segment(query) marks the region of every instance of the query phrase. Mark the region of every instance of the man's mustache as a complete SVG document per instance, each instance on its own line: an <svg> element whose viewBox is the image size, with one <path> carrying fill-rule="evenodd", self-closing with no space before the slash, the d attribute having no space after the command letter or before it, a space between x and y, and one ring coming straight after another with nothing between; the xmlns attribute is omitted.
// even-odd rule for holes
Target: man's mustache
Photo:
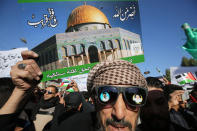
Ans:
<svg viewBox="0 0 197 131"><path fill-rule="evenodd" d="M119 121L113 119L109 119L109 117L106 121L106 125L108 126L109 125L113 125L111 126L117 127L118 124L118 126L127 127L131 130L132 128L132 126L130 122L126 121L123 119Z"/></svg>

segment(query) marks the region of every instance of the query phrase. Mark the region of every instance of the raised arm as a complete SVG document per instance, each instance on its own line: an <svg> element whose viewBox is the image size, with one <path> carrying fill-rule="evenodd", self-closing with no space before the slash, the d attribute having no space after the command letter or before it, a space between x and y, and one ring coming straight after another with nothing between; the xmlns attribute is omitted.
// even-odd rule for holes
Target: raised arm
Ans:
<svg viewBox="0 0 197 131"><path fill-rule="evenodd" d="M39 83L42 73L36 62L32 59L39 57L37 56L39 55L32 51L23 51L21 54L23 58L23 61L18 62L16 65L12 66L10 74L12 78L12 80L15 86L15 88L12 94L8 100L5 104L0 110L0 115L7 114L12 114L16 112L19 108L21 104L22 103L23 103L25 97L28 96L28 92L29 92Z"/></svg>

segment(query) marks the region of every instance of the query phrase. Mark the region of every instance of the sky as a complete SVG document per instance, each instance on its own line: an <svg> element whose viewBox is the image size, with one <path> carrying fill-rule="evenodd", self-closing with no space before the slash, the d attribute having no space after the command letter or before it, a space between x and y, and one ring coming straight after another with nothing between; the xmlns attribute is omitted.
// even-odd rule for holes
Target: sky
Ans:
<svg viewBox="0 0 197 131"><path fill-rule="evenodd" d="M140 34L142 38L142 42L144 50L145 58L145 62L138 64L137 65L143 73L145 71L150 71L150 74L146 76L159 76L160 74L156 71L156 67L160 69L163 74L165 73L165 69L169 68L173 66L180 66L182 56L192 57L180 47L186 42L186 38L184 32L181 28L181 25L186 22L193 28L197 28L197 1L195 0L139 0L139 11L140 15L137 13L133 20L125 21L124 23L117 19L110 17L113 16L115 11L114 9L115 5L114 5L109 8L105 8L102 2L86 2L100 9L104 12L109 12L105 13L112 27L120 27L131 31ZM74 2L76 3L67 2L66 9L62 3L63 2L56 2L59 4L55 6L53 3L49 3L31 4L33 3L18 4L16 0L1 0L0 9L0 30L0 37L1 43L0 50L9 50L13 48L23 47L27 47L31 49L40 43L46 40L55 34L65 32L66 27L66 23L69 13L76 7L83 4L83 2ZM47 10L48 7L54 8L57 19L59 23L57 27L55 28L44 27L42 30L40 26L36 28L31 26L27 25L27 20L31 21L35 20L37 21L42 19L44 14L49 14ZM19 39L24 37L27 41L27 44L22 43ZM118 3L120 7L124 6L122 2ZM32 14L34 14L36 18L32 19Z"/></svg>
<svg viewBox="0 0 197 131"><path fill-rule="evenodd" d="M165 69L174 66L180 66L182 57L185 56L191 59L191 57L187 52L183 50L181 46L186 42L186 37L184 32L181 27L182 24L186 22L193 28L197 28L197 0L139 0L139 4L141 19L142 37L143 47L144 45L145 62L138 65L142 71L147 70L151 70L149 76L156 76L161 75L156 71L156 67L160 69L163 74L165 73Z"/></svg>

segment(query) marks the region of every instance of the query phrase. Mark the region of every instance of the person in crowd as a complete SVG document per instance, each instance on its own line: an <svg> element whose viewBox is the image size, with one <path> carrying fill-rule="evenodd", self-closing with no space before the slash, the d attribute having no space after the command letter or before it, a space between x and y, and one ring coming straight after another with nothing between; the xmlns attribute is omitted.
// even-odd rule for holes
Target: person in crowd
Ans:
<svg viewBox="0 0 197 131"><path fill-rule="evenodd" d="M1 130L12 131L15 129L16 125L16 120L19 114L22 110L21 108L24 107L25 101L29 100L27 99L29 95L32 91L34 87L36 87L39 82L40 82L40 78L42 74L37 64L32 63L32 60L26 60L26 62L32 64L27 66L28 70L24 70L25 69L26 65L21 63L20 66L13 66L11 67L14 72L15 72L13 76L12 70L11 72L10 72L12 76L12 81L15 87L11 95L4 105L2 107L0 110L0 124ZM29 51L26 51L22 53L22 57L25 59L27 59L29 56L33 58L38 57L38 55L33 52ZM28 78L30 80L30 84L26 82L27 79L20 79L19 76L25 76L25 74L29 76L28 77ZM28 75L31 72L27 71L29 70L32 72L31 75ZM21 72L22 70L24 71L22 72ZM39 75L39 77L36 76Z"/></svg>
<svg viewBox="0 0 197 131"><path fill-rule="evenodd" d="M5 78L0 78L0 108L4 107L3 106L9 98L11 95L13 91L15 86L14 85L12 82L12 79L8 77L3 77Z"/></svg>
<svg viewBox="0 0 197 131"><path fill-rule="evenodd" d="M94 106L85 100L88 98L85 99L83 93L81 92L79 92L78 85L74 80L71 80L71 82L68 86L73 89L74 92L78 94L80 94L80 100L82 103L80 107L81 107L80 110L82 112L90 112L94 111ZM60 99L60 103L65 103L65 99L64 98L68 98L73 96L68 94L73 93L71 92L67 92L67 89L63 94L63 95L62 94L62 92L59 92L58 95ZM61 98L63 97L61 96L67 96L63 98ZM85 96L89 98L89 94L88 96ZM88 93L87 91L86 95Z"/></svg>
<svg viewBox="0 0 197 131"><path fill-rule="evenodd" d="M80 91L80 92L84 98L86 102L89 102L90 94L86 91Z"/></svg>
<svg viewBox="0 0 197 131"><path fill-rule="evenodd" d="M58 97L56 96L57 92L57 90L56 86L52 85L48 85L50 86L46 87L41 98L40 99L40 100L36 106L37 110L36 108L37 111L35 113L36 115L39 111L40 114L50 114L52 115L53 110L54 112L54 107L56 106L59 101Z"/></svg>
<svg viewBox="0 0 197 131"><path fill-rule="evenodd" d="M89 103L89 93L87 92L81 92L79 91L77 83L73 80L72 81L69 85L72 89L73 87L74 92L79 92L81 96L82 105L81 106L80 111L83 112L90 112L94 111L94 108L93 103L92 105L90 101Z"/></svg>
<svg viewBox="0 0 197 131"><path fill-rule="evenodd" d="M195 83L193 89L190 93L190 101L188 102L190 102L189 106L189 110L195 113L194 114L196 117L197 115L197 83Z"/></svg>
<svg viewBox="0 0 197 131"><path fill-rule="evenodd" d="M31 121L29 112L24 108L22 111L20 110L17 111L15 115L16 116L17 116L14 121L14 122L10 127L3 129L0 130L9 130L9 128L13 126L13 129L16 130L22 130L31 131L35 131L35 127L34 126L33 121ZM7 101L11 95L15 87L13 83L11 78L6 77L4 78L0 78L0 108L4 107L3 106ZM20 108L25 107L26 107L27 104L26 103L27 100L24 100L26 101L22 103ZM5 124L3 120L0 123L4 125ZM3 115L4 118L5 116L5 120L7 115ZM33 94L33 93L34 92L30 93Z"/></svg>
<svg viewBox="0 0 197 131"><path fill-rule="evenodd" d="M71 111L75 112L80 111L82 111L82 97L80 93L78 92L73 92L71 93L70 93L63 98L64 102L64 106L67 112Z"/></svg>
<svg viewBox="0 0 197 131"><path fill-rule="evenodd" d="M164 95L163 88L163 84L158 78L154 77L148 77L146 78L148 89L148 96L147 101L144 107L142 107L140 115L141 124L139 125L137 131L171 131L170 119L170 115L168 109L168 102Z"/></svg>
<svg viewBox="0 0 197 131"><path fill-rule="evenodd" d="M39 88L40 87L35 87L32 93L30 93L29 100L25 106L25 113L26 111L31 121L34 121L36 119L36 115L38 111L37 107L43 95L43 94Z"/></svg>
<svg viewBox="0 0 197 131"><path fill-rule="evenodd" d="M177 85L171 84L164 86L164 92L167 99L168 100L169 110L174 109L172 110L178 111L180 107L180 103L182 100L181 96L184 94L184 91L182 87Z"/></svg>
<svg viewBox="0 0 197 131"><path fill-rule="evenodd" d="M147 94L146 83L145 79L136 66L128 62L117 60L119 61L105 62L101 63L95 66L90 72L88 76L87 83L87 87L89 94L90 92L94 103L96 112L89 117L85 119L83 125L79 124L82 126L86 126L87 131L88 130L130 130L134 131L137 123L139 112L140 107L144 105L146 98ZM77 130L81 129L75 127L68 127L73 124L67 120L63 122L64 123L55 129L60 130L65 127ZM86 118L81 116L81 114L76 114L72 118L77 123L84 119L79 118ZM138 95L144 99L140 103L134 100L132 96ZM87 120L91 121L93 123L89 123ZM103 96L106 95L106 97Z"/></svg>
<svg viewBox="0 0 197 131"><path fill-rule="evenodd" d="M64 95L60 97L59 105L58 103L55 108L54 115L53 119L49 122L47 123L43 129L43 131L46 131L51 129L53 125L53 128L58 126L63 121L71 116L77 112L78 112L82 111L82 97L80 93L78 92L72 92L68 94L64 96Z"/></svg>
<svg viewBox="0 0 197 131"><path fill-rule="evenodd" d="M56 105L59 101L59 100L56 94L58 93L58 91L57 87L53 85L50 85L46 87L45 90L43 98L41 98L40 104L40 108L45 109L46 109L56 106Z"/></svg>
<svg viewBox="0 0 197 131"><path fill-rule="evenodd" d="M145 104L147 97L147 87L145 78L137 67L129 62L121 60L117 60L111 61L102 62L93 67L93 68L88 75L87 84L87 88L94 102L95 107L96 111L91 113L77 113L67 120L62 122L62 124L52 130L72 130L70 131L77 130L83 130L87 131L92 130L101 130L106 131L111 130L111 131L115 130L134 131L136 127L137 122L140 108ZM4 109L0 111L0 114L7 114L12 115L17 110L20 103L24 98L26 93L40 80L41 72L35 61L27 58L33 58L38 56L37 54L31 51L25 51L21 53L24 59L24 60L19 62L14 66L12 68L11 73L12 79L16 87L17 92L5 103L8 105L13 105L11 106L3 106ZM134 95L138 95L143 98L141 102L136 102L133 98ZM103 99L102 99L105 92L109 95L107 102ZM18 99L12 99L16 97Z"/></svg>
<svg viewBox="0 0 197 131"><path fill-rule="evenodd" d="M81 111L84 112L91 112L95 110L93 105L91 101L88 100L91 100L89 95L91 95L87 92L81 92L79 90L77 83L73 80L71 80L71 84L70 82L69 87L73 89L75 93L76 92L80 92L80 95L81 93L82 101L82 106Z"/></svg>
<svg viewBox="0 0 197 131"><path fill-rule="evenodd" d="M182 96L184 92L183 88L182 87L177 85L169 84L164 87L164 92L166 97L168 101L168 103L170 114L170 119L173 124L176 128L181 128L181 130L189 131L193 131L197 130L197 120L193 113L188 111L189 110L182 110L181 107L182 102L183 104Z"/></svg>
<svg viewBox="0 0 197 131"><path fill-rule="evenodd" d="M73 80L71 80L71 84L70 82L69 87L73 89L75 93L76 92L79 92L79 89L77 83Z"/></svg>
<svg viewBox="0 0 197 131"><path fill-rule="evenodd" d="M74 92L58 92L58 95L60 99L59 104L55 107L54 116L52 120L53 121L48 122L44 128L43 130L46 131L51 129L53 125L53 128L56 127L61 124L61 122L66 120L66 119L70 117L77 112L90 112L94 111L94 109L90 103L87 103L82 93L80 92L79 91L77 83L73 80L72 81L68 86L74 90Z"/></svg>
<svg viewBox="0 0 197 131"><path fill-rule="evenodd" d="M82 108L83 112L91 112L95 111L95 110L92 99L90 98L90 94L86 91L82 91L84 92L80 92L82 96L82 106L83 104Z"/></svg>
<svg viewBox="0 0 197 131"><path fill-rule="evenodd" d="M58 90L56 86L52 85L48 85L45 89L43 97L41 97L40 101L37 105L36 108L35 117L34 121L36 129L36 130L40 130L44 128L45 124L52 120L54 115L53 115L55 108L55 107L59 102L59 97L57 95ZM40 122L41 120L42 122L42 123Z"/></svg>
<svg viewBox="0 0 197 131"><path fill-rule="evenodd" d="M31 97L34 97L30 99L34 100L35 103L38 103L43 95L45 93L42 93L40 87L36 86L38 87L35 87L33 92L33 96Z"/></svg>
<svg viewBox="0 0 197 131"><path fill-rule="evenodd" d="M52 114L54 110L56 105L58 104L59 100L57 96L56 97L57 91L58 91L56 86L52 85L50 85L46 87L44 93L44 94L41 98L39 102L36 106L37 110L36 108L37 112L36 110L35 114L39 113L40 114L48 114L46 115L50 114L52 115Z"/></svg>

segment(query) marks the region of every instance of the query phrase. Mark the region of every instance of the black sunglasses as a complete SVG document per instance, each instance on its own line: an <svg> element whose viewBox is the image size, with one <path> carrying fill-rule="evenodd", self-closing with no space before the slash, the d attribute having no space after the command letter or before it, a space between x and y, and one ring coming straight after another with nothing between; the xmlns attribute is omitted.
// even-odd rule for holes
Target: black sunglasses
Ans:
<svg viewBox="0 0 197 131"><path fill-rule="evenodd" d="M108 108L112 107L115 103L120 93L124 94L123 95L123 98L126 103L127 108L134 111L138 111L140 107L142 107L146 102L148 92L146 88L142 87L135 86L127 87L111 86L107 85L105 86L101 86L95 87L96 95L97 95L97 99L102 106L104 106L104 108Z"/></svg>
<svg viewBox="0 0 197 131"><path fill-rule="evenodd" d="M44 90L44 95L45 93L50 94L55 94L53 92L46 90Z"/></svg>

